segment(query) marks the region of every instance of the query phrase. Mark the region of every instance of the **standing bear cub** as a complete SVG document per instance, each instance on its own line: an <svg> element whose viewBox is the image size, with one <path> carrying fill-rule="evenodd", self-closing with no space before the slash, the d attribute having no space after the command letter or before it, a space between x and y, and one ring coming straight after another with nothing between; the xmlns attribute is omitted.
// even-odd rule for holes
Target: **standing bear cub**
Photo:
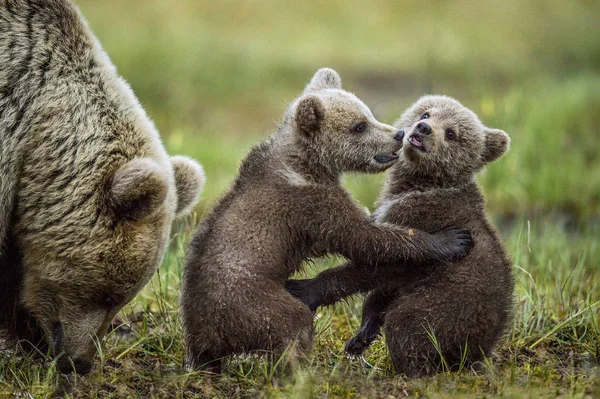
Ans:
<svg viewBox="0 0 600 399"><path fill-rule="evenodd" d="M465 256L470 247L470 234L460 228L446 228L435 234L384 224L375 225L340 184L340 173L352 171L371 173L382 172L397 161L404 133L377 121L366 106L354 95L341 89L340 75L330 69L321 69L315 75L301 96L292 103L277 131L271 138L254 148L243 162L233 186L200 226L191 243L184 273L181 304L187 347L187 366L192 367L206 366L215 371L221 370L223 356L266 349L281 354L291 343L296 345L292 354L306 355L312 348L312 313L302 302L292 297L285 289L285 282L306 259L336 253L362 263L387 262L426 263Z"/></svg>
<svg viewBox="0 0 600 399"><path fill-rule="evenodd" d="M75 6L65 0L0 0L0 335L12 341L34 341L43 338L56 356L60 356L56 364L61 372L75 371L82 375L90 371L98 341L104 336L114 315L139 292L156 271L163 257L174 217L189 211L196 202L204 180L200 165L184 157L168 157L156 130L128 86L118 74Z"/></svg>
<svg viewBox="0 0 600 399"><path fill-rule="evenodd" d="M486 216L484 198L475 181L474 174L488 163L497 159L508 150L510 138L503 131L485 127L475 114L452 98L441 96L425 96L406 111L394 126L407 130L402 158L393 168L379 201L380 205L373 217L379 222L435 231L446 225L460 225L470 230L473 236L474 248L467 257L451 266L434 265L430 268L410 268L374 267L359 263L350 263L338 268L328 270L309 280L290 280L287 284L289 291L301 299L312 309L329 304L356 293L373 290L365 300L360 331L346 344L347 353L360 355L377 336L382 325L396 371L412 377L434 373L442 362L449 369L471 364L488 356L503 332L510 314L513 288L511 262L495 229Z"/></svg>

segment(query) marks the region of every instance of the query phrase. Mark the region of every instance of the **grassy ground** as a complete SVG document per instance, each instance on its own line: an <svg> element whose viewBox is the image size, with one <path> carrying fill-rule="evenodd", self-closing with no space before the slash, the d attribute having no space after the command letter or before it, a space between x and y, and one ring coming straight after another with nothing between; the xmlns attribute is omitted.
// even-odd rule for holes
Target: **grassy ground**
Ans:
<svg viewBox="0 0 600 399"><path fill-rule="evenodd" d="M79 0L80 6L111 57L155 120L170 152L191 155L204 164L209 180L195 216L176 224L169 253L156 277L121 314L130 324L111 333L101 351L93 374L66 382L45 362L16 351L0 352L0 397L44 397L63 386L71 386L76 397L344 397L540 397L600 397L600 113L600 8L593 2L506 1L500 6L493 2L418 2L407 4L391 1L377 3L340 1L310 3L208 1L112 0ZM482 372L443 373L431 379L409 380L393 376L383 341L374 345L363 359L349 360L343 355L343 344L359 326L361 298L319 312L315 321L317 335L313 363L285 374L277 363L259 359L233 359L222 377L182 371L184 351L177 302L185 248L194 226L229 185L244 153L272 129L288 101L294 98L315 70L323 65L339 69L346 87L365 99L380 120L391 123L419 95L432 92L453 95L479 114L486 125L505 129L512 137L512 151L478 177L514 262L517 281L514 320L508 334ZM383 180L383 176L348 176L345 183L361 203L370 208ZM318 261L306 274L310 275L340 262L336 259Z"/></svg>
<svg viewBox="0 0 600 399"><path fill-rule="evenodd" d="M179 398L204 397L301 397L321 396L347 398L360 397L400 397L408 395L440 398L501 396L510 397L549 397L564 396L596 398L600 393L599 353L600 326L598 322L600 303L598 264L600 259L600 246L597 241L598 229L590 230L586 227L572 231L559 223L534 221L515 224L505 231L508 247L514 257L517 285L514 322L506 338L481 372L442 373L436 377L417 380L394 377L383 341L375 344L363 359L348 360L343 353L343 344L358 327L360 320L360 298L319 311L315 322L316 346L312 363L288 373L283 372L279 364L262 359L234 359L227 364L224 376L210 376L201 372L189 373L181 369L184 353L177 302L177 296L183 262L183 251L193 220L180 225L172 244L172 248L159 273L133 303L127 306L121 313L130 323L112 333L100 354L95 372L84 378L66 380L40 359L26 358L18 351L4 353L0 361L0 395L20 394L24 397L45 397L61 386L71 384L75 397L168 397ZM333 264L336 259L317 263L309 275Z"/></svg>

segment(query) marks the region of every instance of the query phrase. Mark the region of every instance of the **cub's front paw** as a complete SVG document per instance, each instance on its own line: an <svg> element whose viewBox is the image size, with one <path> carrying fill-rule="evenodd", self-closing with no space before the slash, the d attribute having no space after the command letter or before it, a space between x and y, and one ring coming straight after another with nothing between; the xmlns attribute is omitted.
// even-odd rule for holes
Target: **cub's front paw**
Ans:
<svg viewBox="0 0 600 399"><path fill-rule="evenodd" d="M460 260L467 256L473 247L473 243L471 235L469 231L465 229L456 227L447 227L434 234L440 239L439 250L436 257L438 261L446 262L450 261L452 262Z"/></svg>

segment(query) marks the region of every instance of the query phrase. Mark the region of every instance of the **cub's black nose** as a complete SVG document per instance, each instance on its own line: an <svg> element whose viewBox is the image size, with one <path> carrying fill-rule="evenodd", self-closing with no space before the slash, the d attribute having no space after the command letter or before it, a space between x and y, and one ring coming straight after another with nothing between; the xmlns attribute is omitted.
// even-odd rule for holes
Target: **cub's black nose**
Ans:
<svg viewBox="0 0 600 399"><path fill-rule="evenodd" d="M419 122L416 127L416 130L420 133L424 134L425 135L429 135L431 132L431 126L425 122Z"/></svg>
<svg viewBox="0 0 600 399"><path fill-rule="evenodd" d="M398 141L402 141L404 137L405 133L405 131L403 130L399 130L394 137L395 140Z"/></svg>

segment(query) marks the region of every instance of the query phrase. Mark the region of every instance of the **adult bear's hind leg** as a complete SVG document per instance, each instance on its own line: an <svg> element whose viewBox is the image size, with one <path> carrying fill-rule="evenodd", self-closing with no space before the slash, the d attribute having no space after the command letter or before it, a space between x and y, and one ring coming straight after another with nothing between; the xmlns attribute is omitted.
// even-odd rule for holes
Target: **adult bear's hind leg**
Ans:
<svg viewBox="0 0 600 399"><path fill-rule="evenodd" d="M6 242L2 252L0 254L0 338L3 338L8 344L12 345L18 342L25 351L38 351L45 353L48 349L44 337L43 330L40 328L35 319L20 301L23 277L22 258L14 240L9 237Z"/></svg>

